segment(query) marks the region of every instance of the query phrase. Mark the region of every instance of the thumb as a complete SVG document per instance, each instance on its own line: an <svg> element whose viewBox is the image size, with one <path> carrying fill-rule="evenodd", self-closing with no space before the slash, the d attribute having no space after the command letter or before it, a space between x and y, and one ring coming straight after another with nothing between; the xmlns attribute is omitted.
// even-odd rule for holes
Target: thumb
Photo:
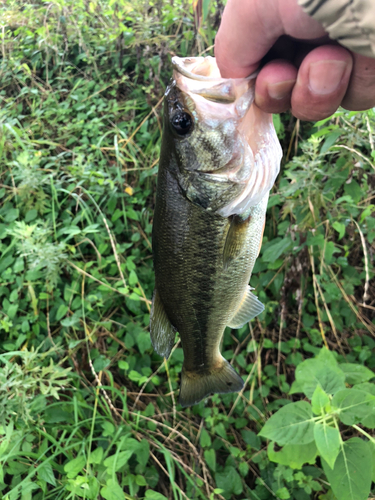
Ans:
<svg viewBox="0 0 375 500"><path fill-rule="evenodd" d="M224 10L220 27L215 42L215 54L218 66L223 77L230 78L239 78L249 76L258 66L261 60L280 36L285 34L295 38L307 40L323 36L325 32L321 25L306 14L298 4L296 0L229 0Z"/></svg>

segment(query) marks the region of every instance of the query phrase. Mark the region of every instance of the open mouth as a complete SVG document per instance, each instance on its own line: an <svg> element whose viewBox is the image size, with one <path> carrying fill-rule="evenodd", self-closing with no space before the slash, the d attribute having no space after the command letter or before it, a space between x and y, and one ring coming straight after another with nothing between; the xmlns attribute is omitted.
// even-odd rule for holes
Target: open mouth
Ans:
<svg viewBox="0 0 375 500"><path fill-rule="evenodd" d="M215 58L209 56L207 57L190 57L186 58L172 57L172 64L175 70L182 75L190 79L198 81L213 81L221 78L220 72L217 66Z"/></svg>
<svg viewBox="0 0 375 500"><path fill-rule="evenodd" d="M217 66L215 58L209 56L207 57L185 58L173 57L172 62L175 72L175 77L178 86L182 87L183 84L185 90L193 94L198 95L209 101L217 103L228 104L234 103L237 97L236 87L234 80L221 78L220 72Z"/></svg>
<svg viewBox="0 0 375 500"><path fill-rule="evenodd" d="M222 78L214 57L209 56L205 57L189 57L185 58L173 57L172 62L174 69L174 77L180 89L191 94L198 95L209 101L216 103L227 104L233 103L250 89L254 87L255 78L257 73L255 73L246 78L236 79L228 79Z"/></svg>

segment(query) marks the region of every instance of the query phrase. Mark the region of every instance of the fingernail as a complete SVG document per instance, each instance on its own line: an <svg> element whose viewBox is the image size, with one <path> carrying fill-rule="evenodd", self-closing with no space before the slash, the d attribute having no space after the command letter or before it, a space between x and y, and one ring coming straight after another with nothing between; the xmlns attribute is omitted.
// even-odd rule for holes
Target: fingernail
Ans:
<svg viewBox="0 0 375 500"><path fill-rule="evenodd" d="M268 93L271 98L276 100L280 100L284 98L291 93L292 90L296 80L287 80L287 81L275 83L273 84L268 84L267 89Z"/></svg>
<svg viewBox="0 0 375 500"><path fill-rule="evenodd" d="M343 61L331 60L333 61L321 61L310 64L309 73L309 86L312 92L319 95L326 95L334 92L339 86L347 66L347 63Z"/></svg>

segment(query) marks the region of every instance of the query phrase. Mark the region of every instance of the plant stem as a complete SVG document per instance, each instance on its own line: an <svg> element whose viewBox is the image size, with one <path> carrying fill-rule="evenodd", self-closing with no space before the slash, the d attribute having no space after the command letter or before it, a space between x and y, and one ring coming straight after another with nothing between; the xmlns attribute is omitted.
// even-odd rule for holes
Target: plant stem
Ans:
<svg viewBox="0 0 375 500"><path fill-rule="evenodd" d="M365 431L363 429L356 425L352 425L352 427L356 429L358 431L364 435L374 444L375 444L375 438L370 435Z"/></svg>

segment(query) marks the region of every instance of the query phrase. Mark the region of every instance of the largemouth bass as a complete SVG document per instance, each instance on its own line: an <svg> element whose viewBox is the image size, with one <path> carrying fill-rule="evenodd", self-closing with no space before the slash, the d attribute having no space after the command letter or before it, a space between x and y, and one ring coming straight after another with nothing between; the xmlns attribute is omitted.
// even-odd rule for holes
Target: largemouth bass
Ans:
<svg viewBox="0 0 375 500"><path fill-rule="evenodd" d="M183 58L173 57L172 62L174 67L173 80L165 92L162 141L153 229L153 252L156 284L153 298L150 327L152 344L157 353L167 358L174 344L176 330L180 335L184 354L179 401L183 407L195 404L212 393L237 392L243 387L243 380L220 353L220 343L226 326L239 328L263 311L264 307L251 291L249 281L261 244L269 192L279 171L281 150L273 125L272 116L261 111L253 104L255 78L237 79L221 79L214 57Z"/></svg>

